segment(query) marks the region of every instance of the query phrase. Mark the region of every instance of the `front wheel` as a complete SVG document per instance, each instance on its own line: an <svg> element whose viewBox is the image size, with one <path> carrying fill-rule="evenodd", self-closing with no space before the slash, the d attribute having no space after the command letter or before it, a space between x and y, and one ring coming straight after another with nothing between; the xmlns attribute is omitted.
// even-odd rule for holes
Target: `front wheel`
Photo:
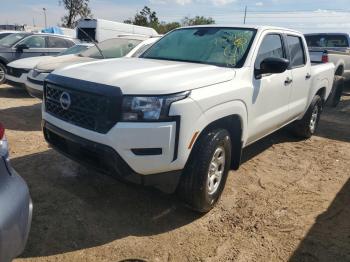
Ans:
<svg viewBox="0 0 350 262"><path fill-rule="evenodd" d="M323 103L321 97L317 94L313 99L309 107L304 116L301 120L296 121L294 124L294 131L297 136L304 138L310 138L315 132L317 128L322 110L322 107Z"/></svg>
<svg viewBox="0 0 350 262"><path fill-rule="evenodd" d="M217 129L201 135L192 152L181 179L178 191L180 195L190 207L196 211L204 213L211 210L219 199L224 188L230 167L231 157L231 141L229 133L223 129Z"/></svg>

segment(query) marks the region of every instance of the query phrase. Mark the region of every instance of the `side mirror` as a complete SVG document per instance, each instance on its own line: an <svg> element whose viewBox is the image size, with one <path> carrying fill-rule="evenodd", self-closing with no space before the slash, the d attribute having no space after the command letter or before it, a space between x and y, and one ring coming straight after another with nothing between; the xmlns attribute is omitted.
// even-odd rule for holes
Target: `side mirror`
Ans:
<svg viewBox="0 0 350 262"><path fill-rule="evenodd" d="M23 52L24 49L29 49L29 47L25 44L21 44L17 46L16 49L18 52Z"/></svg>
<svg viewBox="0 0 350 262"><path fill-rule="evenodd" d="M288 59L280 58L268 57L270 58L266 58L261 62L260 67L260 69L255 69L255 76L258 80L259 79L261 78L263 74L276 74L285 72L289 66L290 62Z"/></svg>

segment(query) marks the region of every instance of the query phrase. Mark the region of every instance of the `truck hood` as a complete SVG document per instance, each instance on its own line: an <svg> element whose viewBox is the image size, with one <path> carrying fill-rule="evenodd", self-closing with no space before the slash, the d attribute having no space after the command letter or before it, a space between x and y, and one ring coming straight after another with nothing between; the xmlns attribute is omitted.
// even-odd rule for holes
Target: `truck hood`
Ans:
<svg viewBox="0 0 350 262"><path fill-rule="evenodd" d="M24 58L22 59L16 60L8 64L9 67L24 69L28 69L29 70L34 68L39 62L43 61L52 57L53 56L40 56L36 57Z"/></svg>
<svg viewBox="0 0 350 262"><path fill-rule="evenodd" d="M98 61L70 66L54 71L53 74L102 84L121 88L123 94L145 94L149 95L153 94L158 95L180 92L198 88L232 80L235 74L233 69L202 64L172 61L159 60L139 58L118 58Z"/></svg>
<svg viewBox="0 0 350 262"><path fill-rule="evenodd" d="M37 64L36 69L40 71L45 71L50 72L59 68L78 63L97 60L92 58L79 56L74 54L70 54L72 55L66 55L54 57L49 58L44 60Z"/></svg>

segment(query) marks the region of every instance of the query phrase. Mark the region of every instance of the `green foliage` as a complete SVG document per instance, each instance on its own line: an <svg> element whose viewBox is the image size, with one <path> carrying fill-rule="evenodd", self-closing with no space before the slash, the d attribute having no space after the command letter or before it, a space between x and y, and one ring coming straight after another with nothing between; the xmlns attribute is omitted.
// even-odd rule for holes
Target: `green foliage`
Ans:
<svg viewBox="0 0 350 262"><path fill-rule="evenodd" d="M182 25L185 26L201 25L214 24L215 24L215 20L213 18L209 17L207 18L203 16L195 16L194 18L186 17L182 20Z"/></svg>
<svg viewBox="0 0 350 262"><path fill-rule="evenodd" d="M89 0L59 0L59 5L63 5L64 9L68 11L68 14L64 15L62 18L62 26L69 28L74 28L78 20L82 18L92 18L92 15L91 10L89 6Z"/></svg>
<svg viewBox="0 0 350 262"><path fill-rule="evenodd" d="M164 22L165 21L160 22L155 11L152 11L149 7L145 6L141 11L135 14L134 18L125 20L124 23L150 27L154 28L159 34L164 34L168 32L181 26L201 25L208 24L214 24L215 22L211 17L197 16L193 18L186 17L180 22L182 23L176 22L172 22L168 23Z"/></svg>

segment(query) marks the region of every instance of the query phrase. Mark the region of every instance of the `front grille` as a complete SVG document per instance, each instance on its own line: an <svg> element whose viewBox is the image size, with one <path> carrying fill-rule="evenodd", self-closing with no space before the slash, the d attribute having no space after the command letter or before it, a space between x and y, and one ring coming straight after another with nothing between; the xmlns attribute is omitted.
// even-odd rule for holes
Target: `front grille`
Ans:
<svg viewBox="0 0 350 262"><path fill-rule="evenodd" d="M30 70L16 68L10 67L9 68L8 66L7 71L6 73L11 76L13 76L19 78L22 74L30 72L28 71Z"/></svg>
<svg viewBox="0 0 350 262"><path fill-rule="evenodd" d="M94 131L101 133L106 133L115 125L119 118L118 105L117 107L118 102L115 97L104 96L100 94L96 94L59 86L46 82L44 90L46 112L60 119L75 125ZM64 92L70 96L70 105L67 109L62 106L61 97Z"/></svg>

